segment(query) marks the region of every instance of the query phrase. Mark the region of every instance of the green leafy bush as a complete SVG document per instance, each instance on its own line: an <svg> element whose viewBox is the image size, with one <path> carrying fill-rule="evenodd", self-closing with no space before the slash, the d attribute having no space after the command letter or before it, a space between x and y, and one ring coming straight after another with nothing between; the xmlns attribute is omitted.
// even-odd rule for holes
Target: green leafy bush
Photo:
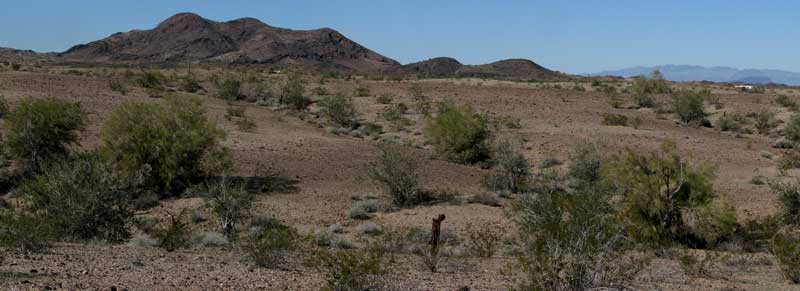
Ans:
<svg viewBox="0 0 800 291"><path fill-rule="evenodd" d="M235 76L228 76L217 84L217 94L219 98L232 101L238 100L242 98L241 91L241 80Z"/></svg>
<svg viewBox="0 0 800 291"><path fill-rule="evenodd" d="M494 172L484 177L484 184L489 190L498 191L508 191L512 193L517 193L526 189L529 176L529 171L530 165L527 159L520 153L517 150L510 140L500 140L495 146L491 155L491 161L494 167Z"/></svg>
<svg viewBox="0 0 800 291"><path fill-rule="evenodd" d="M624 238L624 230L613 217L613 208L609 205L607 196L595 187L585 187L566 192L565 188L556 185L523 194L512 202L511 216L519 230L517 258L517 265L526 280L520 290L589 290L607 288L621 288L643 268L645 261L624 255L627 248Z"/></svg>
<svg viewBox="0 0 800 291"><path fill-rule="evenodd" d="M129 195L122 189L123 185L114 175L110 167L94 155L82 155L75 158L51 165L35 178L22 184L20 194L31 212L39 213L45 223L51 224L58 238L76 240L84 240L99 239L112 242L122 242L130 236L129 229L134 214L129 208Z"/></svg>
<svg viewBox="0 0 800 291"><path fill-rule="evenodd" d="M673 110L680 120L685 123L700 124L705 120L706 114L704 107L704 99L711 94L709 90L703 90L701 91L679 91L673 95L672 104Z"/></svg>
<svg viewBox="0 0 800 291"><path fill-rule="evenodd" d="M800 142L800 114L793 114L790 119L786 124L784 128L784 134L786 138L794 142Z"/></svg>
<svg viewBox="0 0 800 291"><path fill-rule="evenodd" d="M322 250L318 251L309 259L309 263L324 273L326 280L326 286L323 290L335 291L354 290L383 290L386 286L386 276L389 272L393 259L380 248L375 246L361 249L350 249Z"/></svg>
<svg viewBox="0 0 800 291"><path fill-rule="evenodd" d="M305 90L304 83L301 76L296 74L291 74L288 78L281 90L279 101L280 104L286 105L293 109L298 110L302 110L306 108L311 102L305 95Z"/></svg>
<svg viewBox="0 0 800 291"><path fill-rule="evenodd" d="M785 95L778 95L775 100L779 105L788 109L791 111L798 111L799 108L800 110L800 105L798 105L798 102Z"/></svg>
<svg viewBox="0 0 800 291"><path fill-rule="evenodd" d="M192 180L209 171L203 167L211 164L205 160L225 158L224 152L219 143L224 137L224 132L219 129L215 123L207 119L203 102L200 98L187 95L169 95L163 103L126 103L114 109L101 129L100 140L100 153L114 164L127 177L144 176L144 186L166 191L183 189L191 184Z"/></svg>
<svg viewBox="0 0 800 291"><path fill-rule="evenodd" d="M764 135L768 135L777 125L775 118L775 113L768 111L761 111L756 113L754 117L754 126L758 133Z"/></svg>
<svg viewBox="0 0 800 291"><path fill-rule="evenodd" d="M470 164L486 160L489 156L489 147L487 144L487 139L490 134L485 117L475 113L471 107L465 106L445 105L441 113L426 120L423 130L425 137L433 146L434 151L440 156L452 162Z"/></svg>
<svg viewBox="0 0 800 291"><path fill-rule="evenodd" d="M380 104L391 104L394 98L394 96L390 94L386 93L388 94L382 94L376 97L376 101Z"/></svg>
<svg viewBox="0 0 800 291"><path fill-rule="evenodd" d="M370 92L369 88L361 86L355 88L353 94L353 96L358 97L366 97L370 96Z"/></svg>
<svg viewBox="0 0 800 291"><path fill-rule="evenodd" d="M5 248L11 248L26 252L38 252L47 248L52 240L54 240L56 236L50 224L45 222L39 217L34 214L16 211L12 209L0 209L0 247Z"/></svg>
<svg viewBox="0 0 800 291"><path fill-rule="evenodd" d="M168 214L168 221L159 225L158 227L153 230L158 246L170 252L183 248L186 248L190 246L193 232L190 225L186 220L186 212L182 210L178 215Z"/></svg>
<svg viewBox="0 0 800 291"><path fill-rule="evenodd" d="M135 81L140 86L144 88L151 88L149 89L157 88L161 88L163 84L165 77L161 74L155 71L146 71Z"/></svg>
<svg viewBox="0 0 800 291"><path fill-rule="evenodd" d="M112 91L120 93L122 95L126 95L129 90L126 85L122 82L117 80L113 80L109 82L109 86Z"/></svg>
<svg viewBox="0 0 800 291"><path fill-rule="evenodd" d="M279 221L271 220L271 223L258 227L247 236L242 247L247 255L254 261L257 266L271 268L283 268L286 262L286 252L296 249L300 237L296 230L292 227L281 224Z"/></svg>
<svg viewBox="0 0 800 291"><path fill-rule="evenodd" d="M777 260L784 278L795 284L800 284L800 232L795 228L785 228L773 237L770 250Z"/></svg>
<svg viewBox="0 0 800 291"><path fill-rule="evenodd" d="M53 98L39 99L25 98L8 117L8 129L7 148L12 157L23 161L28 169L37 171L48 162L64 158L69 152L69 147L78 143L78 131L84 127L84 114L81 109L80 104Z"/></svg>
<svg viewBox="0 0 800 291"><path fill-rule="evenodd" d="M628 124L628 118L626 115L620 114L616 114L604 113L603 116L603 125L616 126L627 126Z"/></svg>
<svg viewBox="0 0 800 291"><path fill-rule="evenodd" d="M182 91L190 93L195 93L203 88L201 86L199 83L194 77L192 74L187 74L187 75L180 78L179 86Z"/></svg>
<svg viewBox="0 0 800 291"><path fill-rule="evenodd" d="M324 97L319 103L321 110L321 114L327 118L329 122L337 126L345 128L354 128L357 124L357 112L351 99L340 95Z"/></svg>
<svg viewBox="0 0 800 291"><path fill-rule="evenodd" d="M386 146L381 148L379 157L368 164L368 175L374 181L379 183L383 187L384 191L392 197L394 203L399 206L408 206L420 202L420 188L417 173L417 165L414 159L403 154L399 149Z"/></svg>
<svg viewBox="0 0 800 291"><path fill-rule="evenodd" d="M381 115L389 124L392 129L397 130L402 130L407 126L412 125L412 121L407 118L403 116L407 108L402 103L398 103L385 109L385 110Z"/></svg>
<svg viewBox="0 0 800 291"><path fill-rule="evenodd" d="M796 227L800 227L800 183L774 181L769 184L772 191L777 194L780 205L780 210L779 215L783 224L787 225L791 225Z"/></svg>
<svg viewBox="0 0 800 291"><path fill-rule="evenodd" d="M717 197L713 188L714 168L701 165L690 165L678 154L675 143L665 141L660 152L641 154L628 150L622 154L613 156L601 165L600 174L602 184L622 199L620 213L631 236L641 241L659 244L668 244L672 242L679 242L694 247L702 247L715 244L720 238L728 236L734 228L729 223L735 223L735 212L730 212L727 208L717 208L710 205ZM707 223L711 224L708 229L689 227L683 217L684 212L694 213L702 218L700 223L695 224ZM716 232L705 234L706 230ZM724 209L724 213L715 213ZM732 222L730 215L734 215Z"/></svg>
<svg viewBox="0 0 800 291"><path fill-rule="evenodd" d="M746 123L744 116L734 113L729 114L725 113L717 119L715 126L717 128L721 131L729 131L739 133L743 132L743 127Z"/></svg>

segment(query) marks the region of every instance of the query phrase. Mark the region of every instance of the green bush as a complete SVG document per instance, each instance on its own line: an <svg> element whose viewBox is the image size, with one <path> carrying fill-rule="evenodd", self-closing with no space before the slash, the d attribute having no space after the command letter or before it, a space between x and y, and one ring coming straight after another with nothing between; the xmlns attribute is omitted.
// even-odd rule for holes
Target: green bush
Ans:
<svg viewBox="0 0 800 291"><path fill-rule="evenodd" d="M345 128L354 128L357 124L357 112L351 99L340 95L324 97L319 103L321 110L321 114L328 119L328 121L334 125Z"/></svg>
<svg viewBox="0 0 800 291"><path fill-rule="evenodd" d="M754 117L754 126L758 133L764 135L769 135L772 130L778 125L775 119L775 113L768 111L761 111L756 113Z"/></svg>
<svg viewBox="0 0 800 291"><path fill-rule="evenodd" d="M228 76L217 84L217 95L219 98L231 101L239 100L242 96L240 92L241 88L241 80L234 76Z"/></svg>
<svg viewBox="0 0 800 291"><path fill-rule="evenodd" d="M423 130L426 139L431 143L436 154L452 162L470 164L486 160L489 156L489 147L487 144L487 139L490 134L485 117L475 113L471 107L465 106L445 105L443 112L426 120Z"/></svg>
<svg viewBox="0 0 800 291"><path fill-rule="evenodd" d="M192 231L190 224L186 220L186 212L182 210L178 215L175 215L168 213L168 221L159 225L158 227L153 230L158 246L170 252L183 248L187 248L191 245Z"/></svg>
<svg viewBox="0 0 800 291"><path fill-rule="evenodd" d="M684 243L692 247L702 247L715 244L719 238L727 236L732 229L730 217L736 212L728 212L726 208L718 208L710 205L717 197L713 189L714 169L708 166L687 164L678 153L675 144L671 142L664 142L661 152L646 154L639 154L631 150L619 155L614 155L601 165L600 174L602 184L613 191L621 200L621 216L631 236L641 241L658 244L668 244L674 242ZM696 213L707 223L714 223L709 229L691 228L682 217L685 212ZM716 234L704 233L705 230L720 231ZM725 210L725 213L714 213L715 210Z"/></svg>
<svg viewBox="0 0 800 291"><path fill-rule="evenodd" d="M510 140L502 140L496 143L491 155L491 161L494 167L494 171L484 178L484 184L489 190L496 191L507 191L513 193L517 193L526 189L529 176L529 171L530 165L527 159L520 153L517 150Z"/></svg>
<svg viewBox="0 0 800 291"><path fill-rule="evenodd" d="M800 183L774 181L769 184L772 191L777 194L780 205L780 209L779 213L782 223L786 225L791 225L796 227L800 227Z"/></svg>
<svg viewBox="0 0 800 291"><path fill-rule="evenodd" d="M41 99L25 98L8 116L8 129L7 148L12 157L23 161L28 169L37 171L48 162L65 157L69 152L69 147L78 143L78 131L84 128L84 114L81 109L80 104L52 98Z"/></svg>
<svg viewBox="0 0 800 291"><path fill-rule="evenodd" d="M122 95L126 95L129 90L126 85L122 82L117 80L113 80L109 82L109 86L112 91L120 93Z"/></svg>
<svg viewBox="0 0 800 291"><path fill-rule="evenodd" d="M221 158L225 155L219 143L224 137L224 132L219 129L215 123L207 119L203 102L200 98L186 95L169 95L164 103L128 103L115 108L101 129L100 138L100 152L107 160L112 161L123 174L130 177L144 176L144 186L165 191L180 190L191 184L192 180L209 171L203 167L212 164L204 160Z"/></svg>
<svg viewBox="0 0 800 291"><path fill-rule="evenodd" d="M628 124L628 118L626 115L620 114L614 114L604 113L603 116L603 125L616 126L627 126Z"/></svg>
<svg viewBox="0 0 800 291"><path fill-rule="evenodd" d="M187 74L187 75L181 78L179 84L180 89L185 92L191 93L195 93L200 90L202 89L202 88L199 83L194 77L192 74Z"/></svg>
<svg viewBox="0 0 800 291"><path fill-rule="evenodd" d="M142 74L136 81L138 85L144 88L148 88L152 89L157 88L161 88L163 84L165 77L161 74L157 72L153 71L147 71Z"/></svg>
<svg viewBox="0 0 800 291"><path fill-rule="evenodd" d="M386 146L380 148L380 154L378 158L368 164L368 174L371 179L381 185L386 193L392 196L393 202L399 206L408 206L420 202L420 188L417 173L417 165L414 159L403 154L399 149Z"/></svg>
<svg viewBox="0 0 800 291"><path fill-rule="evenodd" d="M237 128L241 131L246 132L254 132L257 127L257 125L255 121L252 117L246 116L241 118L236 121Z"/></svg>
<svg viewBox="0 0 800 291"><path fill-rule="evenodd" d="M553 186L522 194L520 198L512 201L511 216L519 231L517 258L517 265L526 279L520 290L590 290L608 288L612 289L621 288L644 267L645 262L625 255L626 247L623 228L613 217L613 208L609 205L607 196L594 187L579 188L568 192L563 187Z"/></svg>
<svg viewBox="0 0 800 291"><path fill-rule="evenodd" d="M799 108L800 110L800 105L798 105L798 102L785 95L781 95L777 96L775 101L781 106L786 108L790 110L791 111L798 111Z"/></svg>
<svg viewBox="0 0 800 291"><path fill-rule="evenodd" d="M86 240L99 239L112 242L121 242L130 237L129 229L133 216L133 211L129 209L129 195L123 190L123 186L113 173L110 167L94 155L82 155L72 159L51 165L35 178L22 184L19 192L31 212L40 214L44 222L51 224L59 239L78 240Z"/></svg>
<svg viewBox="0 0 800 291"><path fill-rule="evenodd" d="M286 105L293 109L298 110L304 110L311 102L305 95L304 83L301 76L296 74L291 74L288 78L281 90L279 101L280 104Z"/></svg>
<svg viewBox="0 0 800 291"><path fill-rule="evenodd" d="M407 108L401 103L399 103L386 109L381 115L389 124L392 129L397 130L402 130L407 126L412 125L412 121L407 118L403 116Z"/></svg>
<svg viewBox="0 0 800 291"><path fill-rule="evenodd" d="M791 228L787 228L781 231L780 231L773 237L770 250L777 260L779 266L784 278L795 284L800 284L800 231Z"/></svg>
<svg viewBox="0 0 800 291"><path fill-rule="evenodd" d="M723 113L723 115L718 118L716 122L715 127L722 131L727 131L739 133L743 133L743 127L746 123L744 116L736 113L726 114L728 113Z"/></svg>
<svg viewBox="0 0 800 291"><path fill-rule="evenodd" d="M784 134L786 138L796 143L800 141L800 114L793 114L790 119L786 124L784 128Z"/></svg>
<svg viewBox="0 0 800 291"><path fill-rule="evenodd" d="M251 193L247 192L243 185L237 185L228 179L223 177L216 181L207 183L206 188L207 192L205 198L212 211L217 217L219 226L222 231L228 238L232 238L236 232L239 224L250 215L250 211L253 205L254 197Z"/></svg>
<svg viewBox="0 0 800 291"><path fill-rule="evenodd" d="M353 94L353 96L358 97L366 97L370 96L370 92L369 88L361 86L355 88Z"/></svg>
<svg viewBox="0 0 800 291"><path fill-rule="evenodd" d="M390 94L386 93L388 94L382 94L376 97L376 99L377 103L382 104L391 104L394 98L394 96Z"/></svg>
<svg viewBox="0 0 800 291"><path fill-rule="evenodd" d="M0 209L0 247L15 249L24 252L38 252L47 248L51 241L55 239L55 235L50 224L43 221L40 217L30 213L20 212L10 209Z"/></svg>
<svg viewBox="0 0 800 291"><path fill-rule="evenodd" d="M567 172L567 177L570 183L573 188L579 188L592 186L600 180L600 168L603 160L600 156L600 152L595 144L589 143L580 143L573 148L570 154L570 163Z"/></svg>
<svg viewBox="0 0 800 291"><path fill-rule="evenodd" d="M704 99L711 94L709 90L703 90L701 91L680 91L673 95L672 102L673 110L680 120L685 123L699 124L705 120L706 114L704 107Z"/></svg>
<svg viewBox="0 0 800 291"><path fill-rule="evenodd" d="M246 238L242 247L245 252L254 262L258 267L277 268L284 268L286 263L286 252L296 249L298 246L299 235L294 228L282 224L276 220L270 220L270 223L262 225L253 230Z"/></svg>
<svg viewBox="0 0 800 291"><path fill-rule="evenodd" d="M309 259L309 263L324 273L326 280L326 286L323 290L335 291L354 290L384 290L386 282L386 276L389 272L393 258L384 252L382 248L375 246L371 246L363 249L350 249L322 250L318 251Z"/></svg>
<svg viewBox="0 0 800 291"><path fill-rule="evenodd" d="M638 106L650 108L656 105L651 96L653 94L659 94L672 93L671 89L658 70L652 72L650 77L640 76L635 78L631 88L634 95L634 101Z"/></svg>

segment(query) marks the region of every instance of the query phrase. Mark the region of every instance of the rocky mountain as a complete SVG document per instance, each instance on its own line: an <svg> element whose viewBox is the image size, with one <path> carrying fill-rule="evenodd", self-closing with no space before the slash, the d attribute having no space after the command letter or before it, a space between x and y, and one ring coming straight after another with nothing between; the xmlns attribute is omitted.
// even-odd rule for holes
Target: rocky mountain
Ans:
<svg viewBox="0 0 800 291"><path fill-rule="evenodd" d="M791 85L800 85L800 73L779 70L739 69L728 67L708 67L685 65L663 65L665 66L643 67L635 67L612 71L606 71L590 75L599 76L610 76L631 77L650 74L653 70L659 70L663 74L665 79L673 81L701 81L724 82L737 82L759 84L764 84L773 83Z"/></svg>
<svg viewBox="0 0 800 291"><path fill-rule="evenodd" d="M412 74L427 77L441 78L446 77L468 77L498 79L531 80L537 80L541 81L550 80L561 80L570 78L570 76L549 70L527 59L510 59L482 65L465 65L452 58L444 57L439 57L424 61L408 64L394 70L395 73L408 74Z"/></svg>
<svg viewBox="0 0 800 291"><path fill-rule="evenodd" d="M308 65L316 67L365 72L374 72L400 65L396 61L381 55L347 38L337 31L327 28L303 31L273 27L253 18L243 18L226 22L218 22L206 19L191 13L181 13L168 18L153 29L116 33L104 39L75 46L58 55L66 60L105 62L164 63L179 62L202 62L232 64L269 64Z"/></svg>

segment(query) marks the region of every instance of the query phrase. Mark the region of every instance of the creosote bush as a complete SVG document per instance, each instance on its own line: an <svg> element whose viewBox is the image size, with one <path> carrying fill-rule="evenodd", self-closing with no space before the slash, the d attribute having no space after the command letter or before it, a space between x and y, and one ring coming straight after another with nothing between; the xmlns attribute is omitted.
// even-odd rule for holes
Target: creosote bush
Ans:
<svg viewBox="0 0 800 291"><path fill-rule="evenodd" d="M243 249L258 267L274 268L279 269L285 267L287 252L297 248L300 237L296 229L285 225L274 219L268 223L257 226L251 232L244 240Z"/></svg>
<svg viewBox="0 0 800 291"><path fill-rule="evenodd" d="M800 106L797 101L796 101L785 95L780 95L776 97L775 102L781 106L786 108L790 110L791 111L798 111L799 108L800 110Z"/></svg>
<svg viewBox="0 0 800 291"><path fill-rule="evenodd" d="M219 169L206 169L212 165L225 165L226 151L220 147L220 142L224 137L224 132L213 122L206 118L204 104L200 98L187 95L169 95L163 103L126 103L114 109L100 131L100 152L107 160L111 161L122 174L129 177L141 176L144 180L144 186L165 192L178 191L187 187L195 179L207 173L219 173Z"/></svg>
<svg viewBox="0 0 800 291"><path fill-rule="evenodd" d="M26 168L35 172L41 169L46 163L66 157L69 152L69 147L77 144L78 138L78 131L84 127L84 114L81 109L80 104L53 98L40 99L26 98L9 114L7 120L8 130L6 143L7 149L12 157L24 162Z"/></svg>
<svg viewBox="0 0 800 291"><path fill-rule="evenodd" d="M28 253L41 251L45 249L49 246L51 241L55 240L56 236L55 232L52 228L52 224L46 223L38 216L29 212L16 211L12 209L0 209L0 248L13 249Z"/></svg>
<svg viewBox="0 0 800 291"><path fill-rule="evenodd" d="M756 113L754 117L754 126L758 133L764 135L769 135L772 130L778 125L775 119L775 113L768 111L761 111Z"/></svg>
<svg viewBox="0 0 800 291"><path fill-rule="evenodd" d="M287 106L295 110L304 110L311 102L305 95L305 91L304 82L301 76L296 74L291 74L282 88L279 97L279 103Z"/></svg>
<svg viewBox="0 0 800 291"><path fill-rule="evenodd" d="M133 211L129 209L129 195L124 189L124 185L113 173L112 168L94 155L85 154L63 161L54 163L44 169L41 174L29 181L23 183L20 189L20 195L25 200L28 210L39 215L43 222L50 225L59 239L74 240L86 240L97 239L113 242L122 242L130 236L129 227L132 223Z"/></svg>
<svg viewBox="0 0 800 291"><path fill-rule="evenodd" d="M399 206L411 206L421 201L421 190L419 184L417 173L417 164L413 157L404 155L399 149L387 146L380 148L380 154L376 160L369 162L367 170L370 178L381 185L386 193L392 196L393 202Z"/></svg>
<svg viewBox="0 0 800 291"><path fill-rule="evenodd" d="M427 119L423 128L423 132L427 140L431 143L436 154L452 162L470 164L486 160L489 156L489 146L486 141L490 134L487 124L486 118L480 114L476 114L470 106L457 106L448 104L441 107L441 113L433 117Z"/></svg>
<svg viewBox="0 0 800 291"><path fill-rule="evenodd" d="M334 125L345 128L354 128L357 124L357 112L351 99L340 95L324 97L319 103L321 109L321 113L328 121Z"/></svg>
<svg viewBox="0 0 800 291"><path fill-rule="evenodd" d="M186 212L182 210L177 216L167 212L168 220L161 224L153 230L155 239L157 240L157 246L162 248L170 252L183 248L190 247L193 231L189 222L187 222L186 216L187 216Z"/></svg>
<svg viewBox="0 0 800 291"><path fill-rule="evenodd" d="M793 114L790 119L786 124L783 131L786 138L796 143L800 141L800 114Z"/></svg>
<svg viewBox="0 0 800 291"><path fill-rule="evenodd" d="M235 76L227 76L217 84L217 94L219 98L227 100L233 101L241 99L242 95L240 92L241 90L241 80Z"/></svg>
<svg viewBox="0 0 800 291"><path fill-rule="evenodd" d="M674 94L672 98L672 104L673 110L682 123L701 125L705 122L706 114L704 107L704 100L711 95L711 92L707 90L703 90L699 91L680 91Z"/></svg>
<svg viewBox="0 0 800 291"><path fill-rule="evenodd" d="M518 147L511 141L506 138L497 142L491 154L491 162L494 168L492 173L483 178L483 182L484 186L493 191L508 191L512 193L517 193L526 189L529 175L529 171L530 165L527 159L518 151Z"/></svg>
<svg viewBox="0 0 800 291"><path fill-rule="evenodd" d="M212 211L217 217L219 226L222 231L228 238L232 238L238 229L238 225L244 220L249 217L254 198L252 194L246 191L243 185L235 183L223 176L216 181L207 182L206 187L207 192L205 198Z"/></svg>
<svg viewBox="0 0 800 291"><path fill-rule="evenodd" d="M358 249L319 250L308 259L307 263L320 270L325 275L326 285L323 290L335 291L356 290L384 290L386 283L386 275L389 273L393 259L390 255L384 252L382 248L375 246L367 246L369 247Z"/></svg>
<svg viewBox="0 0 800 291"><path fill-rule="evenodd" d="M785 228L777 233L772 239L770 250L777 260L784 278L795 284L800 284L800 231L796 228Z"/></svg>
<svg viewBox="0 0 800 291"><path fill-rule="evenodd" d="M603 116L603 125L616 126L627 126L628 124L628 118L626 115L620 114L616 114L604 113Z"/></svg>

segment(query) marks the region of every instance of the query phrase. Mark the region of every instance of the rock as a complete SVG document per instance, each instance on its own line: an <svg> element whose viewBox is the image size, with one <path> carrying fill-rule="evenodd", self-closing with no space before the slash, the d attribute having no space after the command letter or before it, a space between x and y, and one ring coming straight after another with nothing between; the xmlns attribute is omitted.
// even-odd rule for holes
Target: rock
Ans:
<svg viewBox="0 0 800 291"><path fill-rule="evenodd" d="M786 149L789 149L794 148L794 143L791 141L785 138L781 138L772 143L774 148Z"/></svg>

